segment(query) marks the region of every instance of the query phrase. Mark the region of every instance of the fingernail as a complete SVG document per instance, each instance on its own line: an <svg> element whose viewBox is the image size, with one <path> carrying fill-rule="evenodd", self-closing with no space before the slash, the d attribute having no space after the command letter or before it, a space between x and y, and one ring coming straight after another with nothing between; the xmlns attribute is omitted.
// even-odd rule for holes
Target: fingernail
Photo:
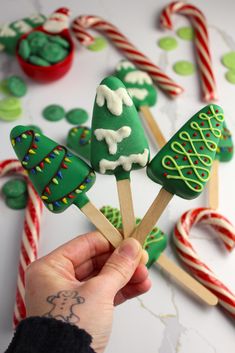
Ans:
<svg viewBox="0 0 235 353"><path fill-rule="evenodd" d="M142 255L140 261L141 264L142 262L145 266L148 262L149 258L148 252L147 251L143 249L142 251Z"/></svg>
<svg viewBox="0 0 235 353"><path fill-rule="evenodd" d="M125 239L118 249L118 253L123 256L133 260L137 257L140 251L141 247L139 242L133 238L127 238L129 239Z"/></svg>

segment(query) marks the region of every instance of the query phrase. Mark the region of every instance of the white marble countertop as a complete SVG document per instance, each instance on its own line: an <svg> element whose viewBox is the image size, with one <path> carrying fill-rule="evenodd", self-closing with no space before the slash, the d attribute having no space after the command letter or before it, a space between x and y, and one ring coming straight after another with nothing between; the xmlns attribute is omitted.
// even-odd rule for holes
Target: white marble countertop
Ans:
<svg viewBox="0 0 235 353"><path fill-rule="evenodd" d="M170 280L158 266L149 270L153 285L149 293L139 298L132 300L116 309L112 336L106 352L113 353L124 352L147 353L196 353L201 352L234 353L234 322L218 307L209 308L198 302ZM48 15L58 7L65 5L73 10L73 17L82 14L95 14L103 17L116 25L146 54L180 84L185 88L185 93L174 101L169 100L160 90L158 104L152 109L153 113L161 119L161 128L168 138L190 117L204 105L200 100L200 89L197 75L186 77L177 76L172 70L172 62L183 59L194 61L192 42L179 41L179 47L175 51L167 53L157 48L156 41L166 33L158 29L157 20L160 11L169 1L163 0L158 2L154 0L139 1L89 0L84 1L68 0L64 3L60 0L14 0L8 1L0 0L0 23L19 19L36 12L41 12ZM58 82L48 85L41 85L28 80L29 92L23 100L24 116L18 121L23 124L34 123L40 125L47 134L63 143L70 126L66 121L51 123L42 119L41 112L46 105L52 103L60 103L67 109L78 106L83 107L91 113L96 87L101 79L112 72L114 66L122 56L110 45L106 50L96 53L81 48L77 51L73 67L69 74ZM0 209L0 351L4 352L12 336L12 314L14 302L20 239L23 225L24 211L14 211L7 208L1 199ZM223 106L230 130L235 133L235 121L234 106L235 86L227 82L224 77L226 69L220 63L221 56L228 51L235 50L234 15L235 3L231 0L217 1L207 1L193 0L206 15L208 20L215 75L218 83L219 103ZM44 255L59 245L77 235L88 231L91 227L83 215L71 206L66 212L60 215L54 215L45 210L43 215L39 256ZM193 232L193 243L201 255L231 290L235 292L234 270L235 266L235 252L230 254L226 253L217 239L204 231L196 229ZM234 186L235 174L234 161L220 166L220 211L234 222L235 190ZM143 171L133 173L132 180L136 215L142 216L160 187L148 180ZM195 201L188 201L175 197L160 220L159 225L171 238L173 226L182 213L190 208L207 205L207 196L205 192ZM89 195L98 207L109 204L117 207L118 203L114 180L110 177L99 176ZM9 132L15 123L5 123L0 121L0 160L14 156L9 140ZM14 58L0 54L0 79L10 74L22 74ZM174 19L175 29L188 22L183 16L175 15ZM170 241L166 253L177 262L172 245ZM151 148L153 154L157 151L152 143ZM6 180L0 179L0 186Z"/></svg>

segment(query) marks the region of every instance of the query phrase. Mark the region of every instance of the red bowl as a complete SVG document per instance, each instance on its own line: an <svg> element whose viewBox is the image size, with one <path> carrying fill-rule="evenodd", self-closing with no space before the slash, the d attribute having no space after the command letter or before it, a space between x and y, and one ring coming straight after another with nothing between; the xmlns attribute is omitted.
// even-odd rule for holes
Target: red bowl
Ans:
<svg viewBox="0 0 235 353"><path fill-rule="evenodd" d="M70 45L70 51L67 57L62 61L56 64L47 67L37 66L25 61L21 57L18 52L20 42L24 39L26 39L29 33L22 35L17 45L16 54L17 59L21 67L25 74L34 80L43 83L49 83L57 80L64 76L68 72L72 65L74 56L74 50L75 50L73 41L67 29L58 34L52 34L46 31L41 27L37 27L32 31L41 31L47 34L52 35L59 35L68 41Z"/></svg>

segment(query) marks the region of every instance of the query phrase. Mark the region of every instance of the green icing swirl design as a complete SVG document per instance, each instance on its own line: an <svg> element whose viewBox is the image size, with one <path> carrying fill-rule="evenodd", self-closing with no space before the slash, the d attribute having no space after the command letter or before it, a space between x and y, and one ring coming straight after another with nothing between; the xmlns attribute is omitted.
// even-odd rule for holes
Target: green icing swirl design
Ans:
<svg viewBox="0 0 235 353"><path fill-rule="evenodd" d="M210 168L213 162L213 158L206 153L200 152L207 149L212 152L216 152L217 148L217 144L209 137L212 135L217 139L221 137L221 129L218 128L224 120L224 115L215 110L213 105L210 105L210 109L206 112L201 112L198 117L202 121L199 125L197 121L191 121L190 126L194 131L192 139L188 131L181 131L179 134L179 139L184 142L173 141L171 144L171 150L178 154L173 157L169 155L164 156L162 160L162 164L165 169L171 171L176 171L178 175L165 175L167 179L176 179L181 180L192 190L201 193L204 187L204 183L208 181L210 177ZM178 156L184 156L183 159L187 164L180 164L176 162L179 160L183 160ZM192 175L195 177L186 177L183 172L188 169L187 175ZM216 120L217 123L213 126L212 120Z"/></svg>

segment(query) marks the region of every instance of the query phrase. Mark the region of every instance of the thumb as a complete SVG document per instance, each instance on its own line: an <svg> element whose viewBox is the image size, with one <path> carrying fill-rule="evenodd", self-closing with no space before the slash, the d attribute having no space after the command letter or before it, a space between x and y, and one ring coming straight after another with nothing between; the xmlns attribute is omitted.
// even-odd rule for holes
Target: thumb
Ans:
<svg viewBox="0 0 235 353"><path fill-rule="evenodd" d="M100 273L100 278L102 278L102 284L103 289L111 295L115 296L117 292L127 284L133 275L136 269L140 262L142 254L142 248L140 244L136 239L132 238L128 238L123 241L118 248L115 249L115 250L103 267Z"/></svg>

